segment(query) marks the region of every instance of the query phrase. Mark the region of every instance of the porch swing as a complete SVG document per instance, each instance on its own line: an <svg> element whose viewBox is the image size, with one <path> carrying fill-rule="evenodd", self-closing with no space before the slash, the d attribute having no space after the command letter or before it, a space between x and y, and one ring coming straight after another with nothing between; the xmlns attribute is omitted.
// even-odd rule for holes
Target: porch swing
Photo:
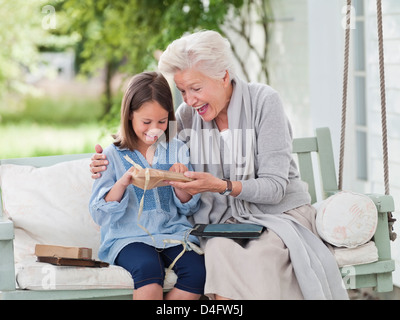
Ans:
<svg viewBox="0 0 400 320"><path fill-rule="evenodd" d="M394 208L394 201L389 191L388 156L387 139L385 86L382 17L381 0L377 0L377 10L378 32L381 103L381 117L385 195L371 194L367 195L374 203L378 212L378 223L372 240L376 247L378 254L378 260L371 263L345 266L340 269L346 289L374 288L378 292L389 292L393 290L392 272L395 268L395 262L391 258L390 241L396 240L396 235L393 231L393 224L395 220L392 215ZM325 199L342 191L344 153L346 120L349 55L350 28L346 27L345 42L342 111L339 166L338 183L336 182L335 167L330 133L328 128L316 128L316 137L310 138L295 139L293 145L293 152L298 155L300 173L302 180L309 184L313 203L317 200L311 153L315 151L318 155L323 198ZM351 0L347 0L347 27L350 26L350 18Z"/></svg>
<svg viewBox="0 0 400 320"><path fill-rule="evenodd" d="M78 241L90 239L88 235L99 236L88 219L77 224L72 218L76 216L80 219L86 214L87 202L90 195L90 187L82 189L79 194L82 203L76 201L76 180L83 181L79 185L90 186L92 180L88 174L87 168L92 154L67 155L0 160L0 182L3 204L0 208L0 299L132 299L133 285L130 276L124 277L122 271L116 268L102 268L102 274L106 282L101 286L96 281L96 286L80 283L77 278L84 282L91 277L82 276L83 269L69 273L70 269L63 269L58 267L38 268L36 263L16 267L16 259L21 248L14 237L17 230L20 237L25 226L29 232L29 238L36 236L35 231L41 236L45 219L49 228L54 229L58 226L61 230L57 234L57 239L64 242L58 244L69 246L72 239ZM378 292L388 292L393 290L392 273L396 265L391 258L390 241L395 239L395 235L392 231L394 204L393 198L389 194L385 98L381 0L377 0L378 29L381 79L382 131L385 184L385 195L368 194L377 208L378 222L373 238L378 254L377 262L341 267L341 273L347 289L374 287ZM297 138L293 140L293 153L297 154L299 170L302 180L308 183L312 202L317 202L317 185L314 176L314 167L319 167L322 199L324 199L342 192L343 160L346 112L347 80L350 30L346 29L345 63L343 89L342 124L339 176L339 183L337 183L331 136L328 128L317 128L315 137ZM24 217L13 219L10 204L5 201L6 193L9 201L12 197L15 205L19 206L28 202L23 199L29 197L40 202L33 220L40 220L42 224L38 230L28 229L30 221L22 221ZM47 201L48 195L41 194L43 198L37 196L45 186L42 181L42 188L37 188L38 183L33 174L36 169L40 170L41 179L57 177L57 182L62 181L62 199ZM57 219L57 211L51 204L62 200L67 206L77 209L68 213L68 218L61 226L50 219ZM29 182L31 188L22 196L21 189ZM347 0L348 4L347 17L349 26L351 0ZM65 197L69 189L74 190L72 198ZM313 153L317 153L318 164L313 164ZM78 228L83 231L77 235L86 235L81 239L76 239ZM10 177L6 186L5 173L8 169ZM61 285L58 276L66 282ZM67 230L72 230L76 233L68 234ZM68 272L68 276L63 279L64 272ZM86 244L79 242L79 247ZM11 164L13 167L2 166ZM114 272L112 277L109 272ZM54 274L54 278L48 276ZM55 283L48 281L53 279Z"/></svg>

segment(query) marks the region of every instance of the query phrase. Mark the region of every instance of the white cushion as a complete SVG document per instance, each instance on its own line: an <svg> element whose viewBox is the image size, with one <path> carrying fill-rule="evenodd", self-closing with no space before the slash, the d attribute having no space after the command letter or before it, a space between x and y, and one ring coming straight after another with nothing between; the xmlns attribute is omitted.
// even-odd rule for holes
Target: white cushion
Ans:
<svg viewBox="0 0 400 320"><path fill-rule="evenodd" d="M29 166L6 164L0 166L0 186L2 191L3 211L13 221L15 230L14 251L16 266L16 280L19 288L37 290L56 289L75 290L73 289L133 288L133 280L129 272L119 266L110 266L106 268L93 268L58 266L37 262L33 252L36 244L51 244L55 245L88 247L92 249L94 259L98 259L98 253L100 242L100 228L92 220L88 207L93 181L89 169L90 158L64 162L48 167L37 168ZM177 280L174 272L170 272L164 284L164 289L171 289Z"/></svg>
<svg viewBox="0 0 400 320"><path fill-rule="evenodd" d="M34 248L36 243L69 246L79 246L93 248L93 258L97 259L97 255L100 243L100 231L99 226L95 224L90 215L88 207L93 182L89 169L90 158L65 162L47 167L37 168L29 166L7 164L0 166L0 180L4 212L13 221L15 229L14 251L16 263L34 254Z"/></svg>
<svg viewBox="0 0 400 320"><path fill-rule="evenodd" d="M327 242L338 247L342 247L353 248L366 243L372 238L376 230L378 219L377 209L374 203L369 197L365 195L347 191L342 191L332 196L320 203L317 209L316 225L319 235Z"/></svg>
<svg viewBox="0 0 400 320"><path fill-rule="evenodd" d="M31 258L28 258L16 265L16 278L19 289L40 290L72 290L95 289L133 289L133 280L129 272L123 268L118 266L112 265L106 268L91 268L63 266L55 266L50 264L38 262ZM164 290L168 290L172 289L176 281L176 276L174 272L169 272L164 282Z"/></svg>
<svg viewBox="0 0 400 320"><path fill-rule="evenodd" d="M121 267L112 265L106 268L91 268L63 266L56 266L46 263L37 262L33 259L28 258L16 265L16 281L20 289L39 290L71 290L94 289L108 289L112 288L119 289L133 289L133 280L129 272Z"/></svg>

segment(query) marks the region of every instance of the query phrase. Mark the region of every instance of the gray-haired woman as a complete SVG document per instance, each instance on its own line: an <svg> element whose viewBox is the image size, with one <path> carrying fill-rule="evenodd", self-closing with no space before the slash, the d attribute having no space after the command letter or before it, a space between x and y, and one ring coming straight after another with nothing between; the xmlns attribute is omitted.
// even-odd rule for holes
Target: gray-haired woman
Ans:
<svg viewBox="0 0 400 320"><path fill-rule="evenodd" d="M194 223L257 223L267 228L257 240L239 241L226 238L213 238L202 242L205 255L207 275L204 293L211 298L246 299L348 299L347 293L343 285L335 259L329 250L317 235L315 228L315 209L311 206L306 184L299 179L298 171L291 154L292 132L277 92L267 85L245 83L235 74L233 58L229 42L215 31L201 31L183 37L171 43L160 58L159 69L166 76L171 75L185 100L176 111L178 138L186 142L190 149L190 159L195 171L185 173L195 181L186 183L170 182L174 187L192 194L201 193L202 206L194 216ZM97 145L98 154L94 155L91 166L94 179L105 169L100 149Z"/></svg>

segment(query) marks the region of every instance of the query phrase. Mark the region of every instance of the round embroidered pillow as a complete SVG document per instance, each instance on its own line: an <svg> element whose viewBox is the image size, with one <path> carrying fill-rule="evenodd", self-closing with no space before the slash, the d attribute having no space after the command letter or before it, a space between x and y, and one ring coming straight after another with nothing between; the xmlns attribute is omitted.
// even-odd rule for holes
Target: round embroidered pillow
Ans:
<svg viewBox="0 0 400 320"><path fill-rule="evenodd" d="M321 203L317 210L316 225L317 230L322 239L331 244L338 247L344 247L353 248L368 242L373 236L376 230L378 219L377 210L373 201L365 195L347 191L342 191L328 198Z"/></svg>

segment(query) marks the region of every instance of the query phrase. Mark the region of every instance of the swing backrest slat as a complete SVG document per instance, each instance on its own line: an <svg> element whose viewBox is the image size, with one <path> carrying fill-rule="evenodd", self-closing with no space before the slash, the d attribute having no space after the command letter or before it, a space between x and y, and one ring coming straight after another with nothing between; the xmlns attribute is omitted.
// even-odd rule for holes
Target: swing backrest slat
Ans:
<svg viewBox="0 0 400 320"><path fill-rule="evenodd" d="M307 183L309 188L309 192L313 203L317 202L318 192L321 189L322 200L335 193L338 191L331 137L329 128L317 128L315 137L298 138L293 140L293 153L297 154L298 163L301 179ZM316 174L320 178L320 182L314 178ZM319 173L315 174L316 167L319 168ZM314 152L316 156L312 156Z"/></svg>

